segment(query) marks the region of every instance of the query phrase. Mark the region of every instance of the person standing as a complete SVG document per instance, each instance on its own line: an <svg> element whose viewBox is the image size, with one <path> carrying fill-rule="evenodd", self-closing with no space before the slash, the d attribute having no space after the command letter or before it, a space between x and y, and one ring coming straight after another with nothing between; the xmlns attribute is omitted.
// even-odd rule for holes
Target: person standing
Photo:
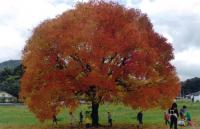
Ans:
<svg viewBox="0 0 200 129"><path fill-rule="evenodd" d="M82 125L83 121L83 115L82 110L79 115L80 118L79 125Z"/></svg>
<svg viewBox="0 0 200 129"><path fill-rule="evenodd" d="M90 127L92 123L91 116L89 111L86 111L85 116L85 125L86 129L90 128Z"/></svg>
<svg viewBox="0 0 200 129"><path fill-rule="evenodd" d="M174 129L177 129L178 119L179 115L177 107L177 104L175 103L174 102L168 112L170 115L170 129L173 129L174 126Z"/></svg>
<svg viewBox="0 0 200 129"><path fill-rule="evenodd" d="M72 112L69 112L70 120L70 124L72 127L75 122L76 121L74 116Z"/></svg>
<svg viewBox="0 0 200 129"><path fill-rule="evenodd" d="M56 115L53 115L52 120L54 125L54 122L57 126L57 123L58 119L57 119Z"/></svg>
<svg viewBox="0 0 200 129"><path fill-rule="evenodd" d="M170 125L170 116L168 112L166 111L165 110L164 115L165 125Z"/></svg>
<svg viewBox="0 0 200 129"><path fill-rule="evenodd" d="M112 117L110 112L108 112L108 123L111 128L112 125Z"/></svg>
<svg viewBox="0 0 200 129"><path fill-rule="evenodd" d="M140 113L139 111L137 115L138 125L138 129L142 129L143 121L143 114L141 109Z"/></svg>
<svg viewBox="0 0 200 129"><path fill-rule="evenodd" d="M194 96L192 96L192 103L194 103Z"/></svg>

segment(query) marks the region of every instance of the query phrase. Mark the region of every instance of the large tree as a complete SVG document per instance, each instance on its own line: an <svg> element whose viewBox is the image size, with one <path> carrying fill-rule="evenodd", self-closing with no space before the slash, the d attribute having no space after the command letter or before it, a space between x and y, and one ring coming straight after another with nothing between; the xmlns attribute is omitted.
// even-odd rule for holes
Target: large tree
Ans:
<svg viewBox="0 0 200 129"><path fill-rule="evenodd" d="M25 72L21 81L21 96L28 105L31 111L33 111L40 120L51 119L53 114L57 114L62 107L67 107L73 109L79 105L80 100L91 101L92 109L92 119L93 125L97 126L99 121L98 114L98 107L101 102L111 102L118 101L135 108L142 107L140 108L165 107L169 105L179 92L179 81L176 75L175 69L170 62L173 58L173 49L167 39L155 32L151 23L147 15L140 12L140 10L132 9L128 9L116 3L108 3L103 1L97 2L94 1L86 3L78 3L75 8L67 11L53 19L46 20L34 29L32 36L28 40L23 52L23 64L25 67Z"/></svg>

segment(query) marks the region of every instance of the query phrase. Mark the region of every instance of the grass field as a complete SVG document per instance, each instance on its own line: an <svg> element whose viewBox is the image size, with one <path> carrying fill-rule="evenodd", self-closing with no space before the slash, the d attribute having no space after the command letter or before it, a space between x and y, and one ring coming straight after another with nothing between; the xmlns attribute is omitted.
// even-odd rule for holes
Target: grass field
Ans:
<svg viewBox="0 0 200 129"><path fill-rule="evenodd" d="M42 124L37 121L37 120L32 113L28 110L26 106L0 106L0 129L46 129L51 128L61 129L69 123L69 119L68 112L66 109L61 112L58 116L59 121L59 125L54 127L52 127L51 122L52 121L48 121ZM124 125L120 128L125 129L130 127L128 126L135 127L132 125L136 125L136 118L137 110L133 110L129 107L126 107L122 105L118 104L105 104L100 106L99 112L100 118L100 124L105 125L106 125L107 121L107 111L111 112L112 114L113 120L113 124L117 126L112 129L120 127L120 125ZM155 129L159 128L162 129L167 128L162 124L164 123L163 118L163 112L165 111L158 109L153 109L144 112L144 124L146 128L147 129ZM194 121L195 127L192 128L195 129L200 129L198 123L200 123L200 103L194 103L183 101L179 101L178 103L178 107L180 108L184 105L186 105L192 116L192 120ZM88 106L86 105L81 105L76 111L74 115L75 116L77 121L78 121L79 113L80 111L84 111L89 110Z"/></svg>

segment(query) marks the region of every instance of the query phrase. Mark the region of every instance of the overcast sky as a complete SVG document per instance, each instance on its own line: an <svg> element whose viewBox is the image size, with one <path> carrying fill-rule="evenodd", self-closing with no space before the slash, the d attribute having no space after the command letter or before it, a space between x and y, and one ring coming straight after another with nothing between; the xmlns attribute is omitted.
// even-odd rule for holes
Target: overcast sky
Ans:
<svg viewBox="0 0 200 129"><path fill-rule="evenodd" d="M112 0L124 5L129 8L138 8L142 10L142 12L147 13L150 18L155 30L166 37L172 44L174 48L175 59L172 62L176 67L179 77L183 80L194 77L200 77L200 0ZM87 0L0 0L0 62L2 62L11 59L20 59L21 55L21 51L24 46L26 41L31 33L31 30L44 20L48 18L52 18L60 14L64 11L74 7L75 3L78 1L89 1Z"/></svg>

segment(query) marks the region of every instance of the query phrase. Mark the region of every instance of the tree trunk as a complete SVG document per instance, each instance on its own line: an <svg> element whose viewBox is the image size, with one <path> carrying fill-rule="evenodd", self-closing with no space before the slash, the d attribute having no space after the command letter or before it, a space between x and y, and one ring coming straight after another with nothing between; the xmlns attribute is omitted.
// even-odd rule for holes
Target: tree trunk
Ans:
<svg viewBox="0 0 200 129"><path fill-rule="evenodd" d="M98 127L99 123L99 114L98 116L99 103L92 102L92 115L91 113L92 120L92 124L94 127Z"/></svg>

